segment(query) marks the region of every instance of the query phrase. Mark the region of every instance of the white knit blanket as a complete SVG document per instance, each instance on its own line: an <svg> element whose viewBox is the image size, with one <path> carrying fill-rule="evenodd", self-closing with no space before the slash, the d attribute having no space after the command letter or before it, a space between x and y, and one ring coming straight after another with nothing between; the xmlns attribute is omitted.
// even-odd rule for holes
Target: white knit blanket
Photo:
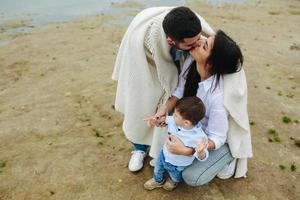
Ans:
<svg viewBox="0 0 300 200"><path fill-rule="evenodd" d="M237 166L235 176L237 178L246 176L247 168L247 158L252 157L252 150L251 137L249 123L247 107L247 84L244 69L241 69L241 71L232 74L224 75L224 105L229 114L229 127L227 141L231 151L233 157L238 158L237 162Z"/></svg>
<svg viewBox="0 0 300 200"><path fill-rule="evenodd" d="M169 52L170 46L166 40L166 36L162 27L162 22L165 16L173 7L156 7L146 9L139 13L133 20L129 26L122 40L116 60L115 66L112 77L113 79L118 81L115 104L115 109L124 114L124 118L123 129L126 136L130 141L136 143L152 145L153 135L153 128L149 128L142 120L147 114L151 115L155 113L158 105L164 103L171 94L177 85L178 77L177 70ZM200 19L203 31L209 36L215 33L208 24L202 17L198 15ZM144 42L148 43L155 65L147 60L144 46ZM145 38L146 32L149 37ZM159 150L154 152L159 152Z"/></svg>

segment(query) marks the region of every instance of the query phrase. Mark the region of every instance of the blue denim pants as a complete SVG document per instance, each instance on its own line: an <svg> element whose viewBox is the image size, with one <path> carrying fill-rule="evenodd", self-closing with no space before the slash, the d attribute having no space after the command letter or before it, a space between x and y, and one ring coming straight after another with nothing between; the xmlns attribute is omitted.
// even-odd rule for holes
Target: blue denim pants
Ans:
<svg viewBox="0 0 300 200"><path fill-rule="evenodd" d="M193 186L199 186L205 184L209 182L222 170L225 165L229 163L234 159L231 154L228 144L226 143L218 149L216 150L210 151L209 157L208 158L205 162L201 162L196 159L194 161L190 166L186 167L182 174L184 180L188 185Z"/></svg>
<svg viewBox="0 0 300 200"><path fill-rule="evenodd" d="M174 183L177 183L182 181L182 171L183 171L185 167L179 166L175 166L165 161L165 157L163 153L163 150L161 150L161 151L158 158L157 159L154 170L154 177L155 181L161 183L164 179L164 172L167 171L169 175L169 176Z"/></svg>
<svg viewBox="0 0 300 200"><path fill-rule="evenodd" d="M135 151L140 151L147 152L147 151L149 147L149 145L145 145L141 144L132 143Z"/></svg>

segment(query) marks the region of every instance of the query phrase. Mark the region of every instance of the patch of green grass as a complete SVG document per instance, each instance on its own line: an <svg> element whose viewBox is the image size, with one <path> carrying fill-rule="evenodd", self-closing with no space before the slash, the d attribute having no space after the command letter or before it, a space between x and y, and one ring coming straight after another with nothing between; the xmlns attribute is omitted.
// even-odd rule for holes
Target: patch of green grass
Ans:
<svg viewBox="0 0 300 200"><path fill-rule="evenodd" d="M270 128L269 130L268 128L268 133L274 137L272 138L274 139L269 138L269 142L270 140L271 139L273 142L273 140L278 143L281 143L282 139L279 137L278 133L275 128Z"/></svg>
<svg viewBox="0 0 300 200"><path fill-rule="evenodd" d="M282 96L282 92L280 91L279 90L277 94L279 95L277 96Z"/></svg>
<svg viewBox="0 0 300 200"><path fill-rule="evenodd" d="M300 11L298 10L291 10L288 12L292 15L300 15Z"/></svg>
<svg viewBox="0 0 300 200"><path fill-rule="evenodd" d="M299 147L300 147L300 139L296 140L295 140L294 144Z"/></svg>
<svg viewBox="0 0 300 200"><path fill-rule="evenodd" d="M277 143L281 143L282 140L281 139L278 135L274 136L273 138Z"/></svg>
<svg viewBox="0 0 300 200"><path fill-rule="evenodd" d="M6 165L6 161L0 160L0 168L4 168Z"/></svg>
<svg viewBox="0 0 300 200"><path fill-rule="evenodd" d="M292 121L290 117L286 116L283 116L282 119L283 122L286 123L290 123Z"/></svg>
<svg viewBox="0 0 300 200"><path fill-rule="evenodd" d="M297 120L293 120L293 122L298 124L300 122Z"/></svg>
<svg viewBox="0 0 300 200"><path fill-rule="evenodd" d="M300 44L295 44L294 42L294 44L290 46L290 50L300 50Z"/></svg>
<svg viewBox="0 0 300 200"><path fill-rule="evenodd" d="M286 95L286 97L291 98L295 97L294 96L294 94L290 93Z"/></svg>
<svg viewBox="0 0 300 200"><path fill-rule="evenodd" d="M272 135L277 135L278 134L276 130L277 129L271 128L269 130L268 128L268 133Z"/></svg>
<svg viewBox="0 0 300 200"><path fill-rule="evenodd" d="M249 125L250 124L252 126L256 125L255 124L255 122L254 121L250 121Z"/></svg>
<svg viewBox="0 0 300 200"><path fill-rule="evenodd" d="M100 141L99 140L98 145L103 145L103 143L104 142Z"/></svg>
<svg viewBox="0 0 300 200"><path fill-rule="evenodd" d="M279 167L281 170L285 170L286 168L286 166L280 164Z"/></svg>
<svg viewBox="0 0 300 200"><path fill-rule="evenodd" d="M291 172L292 171L296 171L297 168L294 162L293 162L290 167Z"/></svg>
<svg viewBox="0 0 300 200"><path fill-rule="evenodd" d="M271 15L280 15L282 13L275 11L269 11L268 13Z"/></svg>

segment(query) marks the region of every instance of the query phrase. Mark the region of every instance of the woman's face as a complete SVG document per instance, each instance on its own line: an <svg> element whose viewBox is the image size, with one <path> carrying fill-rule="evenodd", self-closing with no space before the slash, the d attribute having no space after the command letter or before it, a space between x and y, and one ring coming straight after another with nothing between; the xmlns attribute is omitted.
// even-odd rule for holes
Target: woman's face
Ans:
<svg viewBox="0 0 300 200"><path fill-rule="evenodd" d="M209 56L213 47L214 38L215 37L211 36L207 39L202 39L201 37L201 41L200 46L196 47L191 50L190 51L191 56L197 61L195 62L206 64L208 56Z"/></svg>

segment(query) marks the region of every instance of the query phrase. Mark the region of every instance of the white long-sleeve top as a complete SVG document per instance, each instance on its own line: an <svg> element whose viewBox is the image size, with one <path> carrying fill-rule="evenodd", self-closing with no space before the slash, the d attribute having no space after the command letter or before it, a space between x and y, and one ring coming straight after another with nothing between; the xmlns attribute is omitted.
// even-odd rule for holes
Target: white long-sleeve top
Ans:
<svg viewBox="0 0 300 200"><path fill-rule="evenodd" d="M196 96L200 98L203 102L205 106L206 110L205 116L201 121L202 126L209 139L215 143L215 149L217 149L223 145L226 141L228 129L228 114L223 104L223 87L224 89L223 82L223 77L220 77L219 83L217 87L215 87L216 76L212 76L207 79L199 83L199 85ZM179 80L177 88L174 91L172 95L177 97L180 100L183 96L184 90L184 86L186 81L186 77L188 70L188 68L193 61L193 59L190 55L185 62L181 73L179 77Z"/></svg>

